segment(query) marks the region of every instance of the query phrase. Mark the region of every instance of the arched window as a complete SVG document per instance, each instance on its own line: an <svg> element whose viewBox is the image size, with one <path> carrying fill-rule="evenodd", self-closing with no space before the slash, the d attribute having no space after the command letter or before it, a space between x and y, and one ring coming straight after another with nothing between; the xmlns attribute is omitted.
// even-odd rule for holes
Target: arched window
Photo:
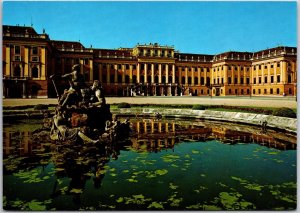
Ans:
<svg viewBox="0 0 300 213"><path fill-rule="evenodd" d="M192 82L192 78L190 77L188 77L188 84L191 84Z"/></svg>
<svg viewBox="0 0 300 213"><path fill-rule="evenodd" d="M134 74L132 78L133 82L133 83L137 83L137 76L135 75Z"/></svg>
<svg viewBox="0 0 300 213"><path fill-rule="evenodd" d="M182 84L185 84L185 77L182 77Z"/></svg>
<svg viewBox="0 0 300 213"><path fill-rule="evenodd" d="M126 75L125 78L125 83L129 83L130 82L130 78L129 75Z"/></svg>
<svg viewBox="0 0 300 213"><path fill-rule="evenodd" d="M13 75L16 76L21 76L21 69L19 65L16 65L14 68L14 70Z"/></svg>
<svg viewBox="0 0 300 213"><path fill-rule="evenodd" d="M118 83L122 83L122 75L118 75Z"/></svg>
<svg viewBox="0 0 300 213"><path fill-rule="evenodd" d="M195 77L194 81L195 85L198 85L198 77Z"/></svg>
<svg viewBox="0 0 300 213"><path fill-rule="evenodd" d="M115 79L114 81L115 75L110 75L110 83L115 83Z"/></svg>
<svg viewBox="0 0 300 213"><path fill-rule="evenodd" d="M33 68L32 66L31 73L31 77L34 78L38 78L39 76L39 71L37 67L35 65Z"/></svg>

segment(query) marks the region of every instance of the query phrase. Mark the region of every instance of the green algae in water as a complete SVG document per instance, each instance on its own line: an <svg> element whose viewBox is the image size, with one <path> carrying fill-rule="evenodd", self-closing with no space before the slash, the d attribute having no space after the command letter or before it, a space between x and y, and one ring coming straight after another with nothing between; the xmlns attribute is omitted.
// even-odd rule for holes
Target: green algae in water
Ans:
<svg viewBox="0 0 300 213"><path fill-rule="evenodd" d="M162 203L160 202L154 202L156 201L153 202L146 208L151 209L164 209L164 207Z"/></svg>

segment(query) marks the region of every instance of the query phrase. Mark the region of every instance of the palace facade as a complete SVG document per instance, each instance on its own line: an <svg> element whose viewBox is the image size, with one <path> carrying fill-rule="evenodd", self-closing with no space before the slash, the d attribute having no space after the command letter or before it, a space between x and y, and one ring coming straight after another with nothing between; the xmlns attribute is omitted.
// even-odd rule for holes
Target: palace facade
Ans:
<svg viewBox="0 0 300 213"><path fill-rule="evenodd" d="M32 27L3 25L3 98L36 98L57 97L56 91L49 77L53 74L61 75L70 72L73 64L81 64L81 72L84 76L87 83L91 85L93 80L101 81L107 96L130 96L134 95L155 96L178 96L182 95L205 96L296 96L297 68L297 47L280 46L255 52L240 52L232 51L214 55L181 53L172 46L163 46L156 43L152 44L138 44L132 48L104 49L85 47L79 42L51 40L47 33L38 34ZM63 86L58 88L60 95L68 86L68 82L60 82Z"/></svg>

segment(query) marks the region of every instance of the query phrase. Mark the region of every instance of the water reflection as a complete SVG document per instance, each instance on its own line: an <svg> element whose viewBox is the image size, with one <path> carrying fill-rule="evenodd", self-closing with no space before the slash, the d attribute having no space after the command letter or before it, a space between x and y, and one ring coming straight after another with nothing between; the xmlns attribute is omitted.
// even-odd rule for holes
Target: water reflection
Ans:
<svg viewBox="0 0 300 213"><path fill-rule="evenodd" d="M132 121L132 126L135 134L131 139L133 147L137 149L145 148L149 151L156 151L167 148L173 148L175 144L181 141L208 141L214 139L218 140L223 143L228 143L232 144L241 143L255 143L272 148L275 148L281 150L285 150L296 149L296 136L291 134L285 133L285 134L272 130L263 131L261 128L252 126L241 125L229 123L223 123L204 121L161 120L150 119L141 119Z"/></svg>
<svg viewBox="0 0 300 213"><path fill-rule="evenodd" d="M120 161L119 157L121 152L130 150L139 153L156 153L169 150L173 152L176 151L178 145L183 142L187 143L217 141L228 144L244 144L255 143L262 146L274 148L278 150L292 150L296 149L296 136L287 133L283 134L272 130L263 131L258 127L233 124L227 124L215 122L201 121L167 120L143 119L133 119L131 123L132 132L130 138L120 142L107 145L80 145L55 143L50 140L48 134L32 135L32 128L19 131L16 130L23 126L13 125L5 125L3 131L3 153L4 175L14 175L21 178L26 183L44 183L51 186L51 192L46 197L57 202L63 197L71 197L72 204L57 203L51 207L61 205L60 209L65 210L72 210L81 208L82 198L82 194L86 189L89 182L95 190L101 189L104 179L109 172L110 177L115 177L114 168L109 168L109 163L113 161L126 162L128 159ZM4 196L7 196L12 201L18 192L10 188L9 184L4 184ZM8 204L4 209L19 209L21 208ZM47 182L49 178L53 178L51 184ZM129 181L135 181L135 178L130 178ZM46 186L40 186L42 191ZM162 169L158 172L163 172L166 170ZM9 181L5 178L4 183ZM28 208L24 210L35 210ZM200 151L191 150L197 153ZM128 171L127 168L122 171Z"/></svg>

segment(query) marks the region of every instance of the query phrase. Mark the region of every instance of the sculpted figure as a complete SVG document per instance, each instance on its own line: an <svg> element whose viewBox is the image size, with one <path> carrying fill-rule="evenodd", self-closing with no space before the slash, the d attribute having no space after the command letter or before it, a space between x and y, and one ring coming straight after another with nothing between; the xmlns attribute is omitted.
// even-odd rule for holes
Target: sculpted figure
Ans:
<svg viewBox="0 0 300 213"><path fill-rule="evenodd" d="M72 72L61 76L63 78L68 78L69 80L70 87L69 90L65 91L59 102L61 106L65 107L64 106L72 104L74 104L70 102L79 102L77 101L81 99L81 94L80 89L84 88L85 87L84 78L82 74L80 72L80 66L81 65L77 64L72 67Z"/></svg>
<svg viewBox="0 0 300 213"><path fill-rule="evenodd" d="M104 96L104 92L102 88L101 84L98 80L94 80L93 84L90 89L91 91L91 97L90 102L91 100L90 106L101 107L103 107L106 103L105 97Z"/></svg>
<svg viewBox="0 0 300 213"><path fill-rule="evenodd" d="M50 136L51 139L54 140L63 140L61 141L69 140L74 142L78 141L77 140L79 136L85 143L96 143L99 141L97 140L93 140L84 134L83 129L79 128L68 128L67 125L67 121L62 110L58 109L57 108L56 113L53 118L53 125L51 129Z"/></svg>

